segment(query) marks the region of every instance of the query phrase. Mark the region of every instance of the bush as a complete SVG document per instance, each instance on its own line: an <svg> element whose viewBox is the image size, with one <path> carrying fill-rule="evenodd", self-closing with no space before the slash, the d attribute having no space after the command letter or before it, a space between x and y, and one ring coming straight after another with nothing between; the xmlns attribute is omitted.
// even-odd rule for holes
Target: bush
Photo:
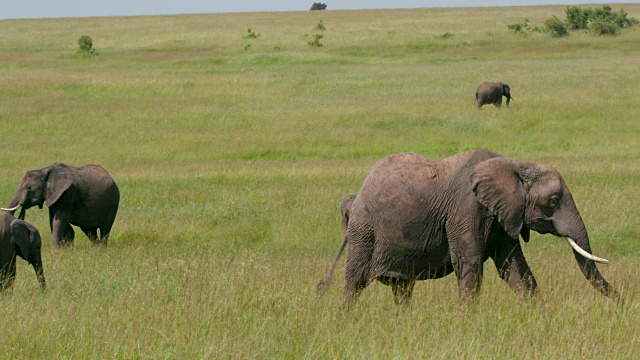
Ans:
<svg viewBox="0 0 640 360"><path fill-rule="evenodd" d="M313 39L312 39L307 42L309 46L321 47L324 45L319 41L325 36L322 34L313 34Z"/></svg>
<svg viewBox="0 0 640 360"><path fill-rule="evenodd" d="M311 7L310 10L325 10L327 7L327 5L323 3L315 2L314 2Z"/></svg>
<svg viewBox="0 0 640 360"><path fill-rule="evenodd" d="M634 18L629 18L627 13L622 9L614 13L612 9L609 5L605 5L601 7L603 8L598 8L593 11L593 21L594 23L598 21L602 23L607 23L612 24L620 28L630 27L635 24L638 24L638 20Z"/></svg>
<svg viewBox="0 0 640 360"><path fill-rule="evenodd" d="M569 34L566 25L555 16L546 19L544 23L546 32L547 30L552 36L557 38L566 36Z"/></svg>
<svg viewBox="0 0 640 360"><path fill-rule="evenodd" d="M633 26L635 24L639 24L640 22L638 19L634 18L629 18L627 13L622 9L620 9L615 15L614 20L615 24L621 28L625 28Z"/></svg>
<svg viewBox="0 0 640 360"><path fill-rule="evenodd" d="M247 36L246 34L245 38L250 39L257 39L260 35L259 33L255 33L253 29L249 28L247 28Z"/></svg>
<svg viewBox="0 0 640 360"><path fill-rule="evenodd" d="M316 30L323 31L327 30L326 29L325 24L324 26L323 20L320 20L318 24L316 26Z"/></svg>
<svg viewBox="0 0 640 360"><path fill-rule="evenodd" d="M95 53L95 49L93 47L91 36L83 35L78 39L79 51L77 52L91 54Z"/></svg>
<svg viewBox="0 0 640 360"><path fill-rule="evenodd" d="M528 19L525 19L524 22L520 23L516 23L507 25L508 29L512 31L517 34L526 34L526 32L530 30L530 28L528 24L529 23Z"/></svg>
<svg viewBox="0 0 640 360"><path fill-rule="evenodd" d="M618 35L621 28L614 23L608 21L603 19L599 19L591 22L591 29L594 34L601 36L607 36L605 35L613 36Z"/></svg>
<svg viewBox="0 0 640 360"><path fill-rule="evenodd" d="M589 22L594 19L594 13L592 9L583 9L573 6L575 7L566 7L565 13L567 18L566 23L569 29L574 30L587 29Z"/></svg>
<svg viewBox="0 0 640 360"><path fill-rule="evenodd" d="M622 9L615 13L610 6L605 5L600 8L592 9L582 9L574 6L565 8L566 19L564 23L554 16L545 20L544 26L544 30L548 32L554 37L563 37L568 35L568 30L575 30L588 29L595 34L600 35L616 35L620 33L621 29L629 27L640 23L638 19L629 17L627 13ZM540 31L536 26L530 30L527 19L526 22L507 25L510 30L516 33L521 33L526 34L526 31Z"/></svg>
<svg viewBox="0 0 640 360"><path fill-rule="evenodd" d="M605 5L601 7L603 8L596 8L593 12L594 16L593 20L602 20L608 22L613 21L614 17L615 19L615 15L612 11L612 9L609 5Z"/></svg>

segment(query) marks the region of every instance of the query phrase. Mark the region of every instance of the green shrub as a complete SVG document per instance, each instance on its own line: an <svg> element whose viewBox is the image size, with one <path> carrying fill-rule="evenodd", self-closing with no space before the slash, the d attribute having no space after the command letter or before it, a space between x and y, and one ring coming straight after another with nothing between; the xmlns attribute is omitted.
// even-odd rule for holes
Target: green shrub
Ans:
<svg viewBox="0 0 640 360"><path fill-rule="evenodd" d="M310 10L325 10L327 7L327 5L323 3L315 2L314 2L311 7Z"/></svg>
<svg viewBox="0 0 640 360"><path fill-rule="evenodd" d="M593 12L593 16L594 14L593 20L603 20L608 22L612 22L614 20L615 16L613 12L611 7L607 5L604 5L600 8L596 8Z"/></svg>
<svg viewBox="0 0 640 360"><path fill-rule="evenodd" d="M569 29L574 30L587 29L589 22L594 19L594 13L592 9L582 9L574 6L572 7L566 7L565 13L567 18L566 23Z"/></svg>
<svg viewBox="0 0 640 360"><path fill-rule="evenodd" d="M326 29L325 24L324 26L323 20L320 20L316 26L316 28L314 29L321 31L325 31Z"/></svg>
<svg viewBox="0 0 640 360"><path fill-rule="evenodd" d="M591 22L591 31L595 34L600 36L604 36L608 35L610 36L614 36L619 34L621 28L614 23L608 21L603 19L599 19Z"/></svg>
<svg viewBox="0 0 640 360"><path fill-rule="evenodd" d="M79 39L78 42L79 48L78 52L81 53L90 54L94 54L95 52L95 48L94 50L93 45L91 37L86 35L82 35Z"/></svg>
<svg viewBox="0 0 640 360"><path fill-rule="evenodd" d="M619 10L619 11L615 13L614 21L616 25L620 27L621 28L625 28L630 27L636 24L639 24L640 22L638 19L634 18L629 18L627 13L622 9Z"/></svg>
<svg viewBox="0 0 640 360"><path fill-rule="evenodd" d="M526 34L530 29L529 24L528 26L529 20L525 18L524 22L520 23L516 23L507 25L508 29L513 32L517 34Z"/></svg>
<svg viewBox="0 0 640 360"><path fill-rule="evenodd" d="M256 33L252 28L247 28L247 34L245 37L245 38L250 39L257 39L259 36L260 38L260 33Z"/></svg>
<svg viewBox="0 0 640 360"><path fill-rule="evenodd" d="M546 30L554 37L562 37L568 35L568 30L575 30L588 29L595 34L600 35L616 35L620 33L621 29L629 27L639 23L638 19L632 18L622 9L616 12L608 5L603 5L602 7L594 9L582 9L574 6L565 8L566 19L563 24L556 16L547 19L544 24ZM522 33L529 28L526 19L525 22L508 25L509 29L517 33ZM532 30L537 30L537 27Z"/></svg>
<svg viewBox="0 0 640 360"><path fill-rule="evenodd" d="M566 25L555 16L551 16L553 17L546 19L544 23L546 32L547 30L552 36L557 38L566 36L569 34Z"/></svg>
<svg viewBox="0 0 640 360"><path fill-rule="evenodd" d="M320 41L324 36L323 34L313 34L313 39L312 39L307 42L309 46L320 47L324 46L323 45Z"/></svg>

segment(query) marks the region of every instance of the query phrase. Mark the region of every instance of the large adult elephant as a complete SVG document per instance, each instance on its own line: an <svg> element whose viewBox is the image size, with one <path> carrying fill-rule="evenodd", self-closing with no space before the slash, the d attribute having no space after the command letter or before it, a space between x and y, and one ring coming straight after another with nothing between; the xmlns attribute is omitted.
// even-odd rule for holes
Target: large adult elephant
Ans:
<svg viewBox="0 0 640 360"><path fill-rule="evenodd" d="M46 284L45 280L41 255L41 238L37 229L32 225L22 220L16 219L11 215L6 213L0 213L0 291L12 286L16 275L16 257L19 256L31 264L34 269L42 290L46 290Z"/></svg>
<svg viewBox="0 0 640 360"><path fill-rule="evenodd" d="M4 210L8 211L13 215L18 208L22 207L18 219L24 219L25 210L33 206L41 208L46 201L49 211L49 220L52 233L52 242L54 246L73 243L74 231L71 225L78 226L93 243L106 244L118 210L120 195L118 187L107 171L98 165L87 165L80 167L75 167L60 163L56 163L43 169L27 171L14 195Z"/></svg>
<svg viewBox="0 0 640 360"><path fill-rule="evenodd" d="M475 95L475 103L477 108L481 109L483 105L492 104L500 109L502 103L502 99L503 95L507 99L506 104L508 107L510 102L513 98L511 97L509 85L501 82L484 82L478 86Z"/></svg>
<svg viewBox="0 0 640 360"><path fill-rule="evenodd" d="M400 153L384 157L371 168L351 206L345 240L348 244L344 294L348 303L374 279L391 286L397 304L409 300L416 280L441 278L455 271L458 280L459 295L462 300L473 298L480 289L484 262L489 258L493 259L499 275L511 288L524 297L533 295L536 291L537 283L524 257L519 240L519 234L527 243L530 230L565 237L571 246L580 269L593 286L605 295L617 298L618 294L601 275L594 262L608 262L592 255L587 231L567 185L556 170L547 166L522 162L482 149L466 152L438 161L430 161L415 153ZM319 286L319 291L328 286L335 262Z"/></svg>

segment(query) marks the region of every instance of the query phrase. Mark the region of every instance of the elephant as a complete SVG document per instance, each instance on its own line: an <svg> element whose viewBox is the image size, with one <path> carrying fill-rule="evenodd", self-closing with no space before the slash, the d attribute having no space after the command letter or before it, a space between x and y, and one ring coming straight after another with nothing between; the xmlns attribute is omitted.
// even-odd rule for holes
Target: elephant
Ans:
<svg viewBox="0 0 640 360"><path fill-rule="evenodd" d="M317 291L318 295L322 295L327 289L332 277L333 272L337 263L338 262L345 247L347 243L346 236L343 236L343 240L336 255L328 273L323 280L320 281L317 286ZM342 222L341 222L343 233L346 235L350 214L353 201L356 197L356 194L350 194L343 197L341 204L341 210Z"/></svg>
<svg viewBox="0 0 640 360"><path fill-rule="evenodd" d="M588 234L568 187L558 171L548 166L524 162L499 155L484 148L461 153L438 161L431 161L415 153L397 153L381 159L370 169L350 208L346 235L336 258L318 287L319 295L328 287L338 258L347 243L344 296L346 304L355 300L363 289L375 280L392 287L395 303L409 303L416 280L439 279L454 272L458 281L458 294L462 303L467 303L476 298L481 286L484 262L491 258L500 277L524 300L537 294L537 283L526 261L519 240L519 235L528 243L531 231L567 238L579 267L592 286L606 296L619 300L619 295L600 273L594 262L608 263L607 260L592 255Z"/></svg>
<svg viewBox="0 0 640 360"><path fill-rule="evenodd" d="M0 213L0 291L11 287L15 279L16 273L16 257L19 256L31 264L34 269L42 290L46 290L46 285L41 254L41 237L39 231L32 225L22 220L16 219L11 215L7 213Z"/></svg>
<svg viewBox="0 0 640 360"><path fill-rule="evenodd" d="M502 97L505 96L507 100L505 105L509 106L510 101L513 100L510 93L510 89L509 85L501 82L484 82L478 86L475 95L475 103L477 108L481 109L483 105L488 104L492 104L500 109L502 102Z"/></svg>
<svg viewBox="0 0 640 360"><path fill-rule="evenodd" d="M7 207L2 209L13 215L18 208L22 207L18 219L24 219L25 210L36 205L41 209L45 201L49 209L49 222L52 233L52 243L54 247L62 245L73 245L74 231L71 225L79 226L93 244L107 244L110 231L117 214L120 197L120 192L114 180L105 169L98 165L87 165L79 167L74 167L59 162L43 169L27 171ZM98 228L101 232L98 238Z"/></svg>

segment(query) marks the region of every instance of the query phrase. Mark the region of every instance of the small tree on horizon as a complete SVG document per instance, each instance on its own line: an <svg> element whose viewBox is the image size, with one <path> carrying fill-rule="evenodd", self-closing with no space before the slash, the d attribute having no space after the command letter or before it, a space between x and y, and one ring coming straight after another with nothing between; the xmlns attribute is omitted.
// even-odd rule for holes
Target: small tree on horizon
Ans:
<svg viewBox="0 0 640 360"><path fill-rule="evenodd" d="M310 10L325 10L327 7L327 5L323 3L318 2L314 2L311 7Z"/></svg>

